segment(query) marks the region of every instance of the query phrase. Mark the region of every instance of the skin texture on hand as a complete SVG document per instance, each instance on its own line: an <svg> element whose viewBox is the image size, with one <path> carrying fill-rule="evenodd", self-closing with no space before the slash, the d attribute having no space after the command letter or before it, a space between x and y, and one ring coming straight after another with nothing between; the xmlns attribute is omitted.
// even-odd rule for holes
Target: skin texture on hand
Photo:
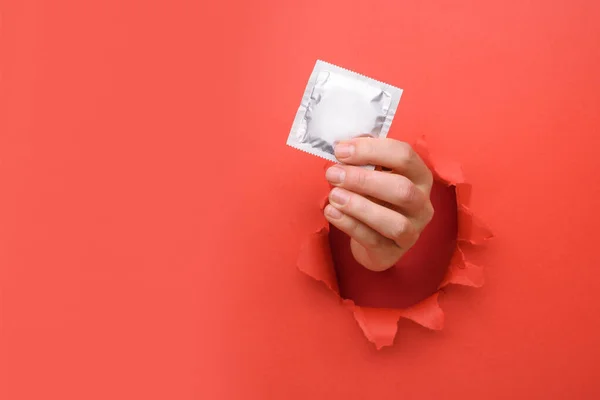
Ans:
<svg viewBox="0 0 600 400"><path fill-rule="evenodd" d="M356 138L352 140L338 143L335 148L335 157L344 164L331 166L326 173L326 178L333 187L329 195L329 203L324 210L325 217L334 226L351 237L351 249L355 260L368 269L374 271L383 271L396 264L418 239L420 234L431 220L434 212L430 199L430 194L433 182L432 173L411 146L406 143L391 139ZM359 167L362 165L378 165L390 171L370 170Z"/></svg>

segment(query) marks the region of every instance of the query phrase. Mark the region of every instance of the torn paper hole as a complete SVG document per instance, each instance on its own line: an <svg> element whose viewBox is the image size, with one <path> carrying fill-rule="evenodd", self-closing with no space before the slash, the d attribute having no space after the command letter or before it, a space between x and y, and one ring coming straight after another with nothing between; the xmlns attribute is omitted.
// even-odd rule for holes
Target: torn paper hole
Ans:
<svg viewBox="0 0 600 400"><path fill-rule="evenodd" d="M444 267L434 286L428 289L431 293L415 302L415 298L405 297L391 300L375 296L370 298L355 296L353 300L347 293L347 282L340 280L340 272L335 263L337 257L332 254L330 235L330 229L325 220L320 228L308 238L302 247L297 264L300 271L321 282L331 290L332 294L340 298L342 304L349 308L365 336L379 349L393 344L397 331L397 323L400 318L405 318L432 330L439 330L443 328L444 314L438 303L439 290L450 284L478 287L483 285L484 280L482 267L469 262L469 249L464 243L479 245L494 235L472 212L468 207L468 198L471 190L464 177L460 166L456 163L433 159L429 153L424 138L414 144L415 149L429 166L434 174L437 183L452 191L453 200L452 205L455 209L456 227L451 245L450 252L446 257ZM430 287L433 282L427 282Z"/></svg>

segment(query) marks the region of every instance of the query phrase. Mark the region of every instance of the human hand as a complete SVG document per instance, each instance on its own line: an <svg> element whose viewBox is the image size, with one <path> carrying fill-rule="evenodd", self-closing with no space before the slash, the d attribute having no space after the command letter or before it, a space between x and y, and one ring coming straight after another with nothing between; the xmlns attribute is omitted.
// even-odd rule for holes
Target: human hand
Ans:
<svg viewBox="0 0 600 400"><path fill-rule="evenodd" d="M358 138L352 140L340 142L335 146L335 157L345 165L336 164L327 170L326 179L334 186L329 195L329 203L324 210L325 217L332 224L351 237L351 247L353 255L360 264L373 271L381 271L389 268L395 264L417 240L421 232L432 219L434 212L430 199L430 193L434 176L423 161L407 143L391 139ZM366 170L358 165L377 165L391 170L390 172Z"/></svg>

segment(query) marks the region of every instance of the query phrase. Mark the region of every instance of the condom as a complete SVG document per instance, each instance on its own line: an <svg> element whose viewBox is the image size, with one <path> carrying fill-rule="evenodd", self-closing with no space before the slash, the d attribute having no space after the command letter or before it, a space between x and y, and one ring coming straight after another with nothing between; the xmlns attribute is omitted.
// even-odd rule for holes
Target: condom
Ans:
<svg viewBox="0 0 600 400"><path fill-rule="evenodd" d="M390 85L326 62L318 60L311 74L287 140L287 145L333 162L338 162L334 155L334 146L337 142L363 136L378 138L385 138L388 133L402 94L402 89Z"/></svg>

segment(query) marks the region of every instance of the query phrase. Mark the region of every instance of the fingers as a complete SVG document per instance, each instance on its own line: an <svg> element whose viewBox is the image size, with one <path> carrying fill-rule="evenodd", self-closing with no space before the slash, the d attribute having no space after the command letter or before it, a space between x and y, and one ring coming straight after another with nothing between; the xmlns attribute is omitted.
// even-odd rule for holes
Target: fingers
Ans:
<svg viewBox="0 0 600 400"><path fill-rule="evenodd" d="M390 239L383 236L374 230L350 216L345 214L330 204L325 207L324 214L328 221L350 237L365 249L358 253L360 263L369 269L376 271L381 271L390 267L404 254L405 250L400 248Z"/></svg>
<svg viewBox="0 0 600 400"><path fill-rule="evenodd" d="M347 141L339 142L335 148L335 155L338 160L346 164L359 165L376 165L389 168L405 176L419 186L425 189L427 195L430 191L433 180L432 174L427 166L409 144L399 141L391 139L358 138Z"/></svg>
<svg viewBox="0 0 600 400"><path fill-rule="evenodd" d="M417 241L419 234L433 217L433 208L429 198L434 176L427 166L408 144L390 139L356 138L338 143L335 148L335 157L344 164L331 167L326 171L326 178L334 187L329 196L329 204L325 209L325 216L331 224L352 237L352 251L356 260L367 268L374 270L382 270L390 267ZM396 174L367 170L358 166L367 164L381 166L396 172Z"/></svg>
<svg viewBox="0 0 600 400"><path fill-rule="evenodd" d="M403 249L408 249L415 243L418 237L418 232L412 221L405 216L395 211L377 204L360 195L341 188L335 188L330 192L329 199L330 205L347 216L352 217L357 223L361 223L386 238L391 240L398 246ZM365 229L363 228L353 228L356 229Z"/></svg>
<svg viewBox="0 0 600 400"><path fill-rule="evenodd" d="M399 207L408 215L419 217L421 213L430 211L426 204L429 200L426 194L414 184L411 180L406 177L401 175L369 170L360 167L340 165L334 165L327 170L326 174L326 178L332 185L344 188L351 191L382 200L392 205Z"/></svg>
<svg viewBox="0 0 600 400"><path fill-rule="evenodd" d="M374 230L365 225L349 215L343 213L335 207L330 204L328 204L325 208L324 212L327 219L339 229L358 241L363 246L372 248L387 244L397 247L394 242L389 239L385 238Z"/></svg>

